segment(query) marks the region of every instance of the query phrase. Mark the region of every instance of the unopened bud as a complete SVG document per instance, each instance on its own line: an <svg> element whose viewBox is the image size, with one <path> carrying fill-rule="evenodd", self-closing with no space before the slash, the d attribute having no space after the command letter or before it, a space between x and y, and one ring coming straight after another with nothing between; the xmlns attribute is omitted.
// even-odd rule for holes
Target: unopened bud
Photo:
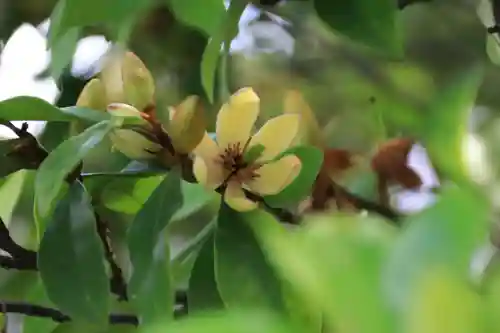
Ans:
<svg viewBox="0 0 500 333"><path fill-rule="evenodd" d="M84 87L80 94L76 103L76 106L90 108L96 110L106 110L106 99L104 87L100 79L94 78L87 83Z"/></svg>
<svg viewBox="0 0 500 333"><path fill-rule="evenodd" d="M320 127L315 115L301 93L296 90L291 90L286 93L284 101L284 112L287 113L299 114L301 117L301 126L296 141L302 141L302 143L306 143L320 147L324 147L324 138Z"/></svg>
<svg viewBox="0 0 500 333"><path fill-rule="evenodd" d="M147 135L138 132L132 129L115 129L109 134L114 148L129 158L135 160L139 160L155 158L156 154L163 148L156 142L152 141L152 138L148 138Z"/></svg>
<svg viewBox="0 0 500 333"><path fill-rule="evenodd" d="M126 102L123 86L122 70L121 70L123 62L124 56L123 52L114 51L107 55L103 68L100 74L100 78L104 87L107 101L108 104L118 102Z"/></svg>
<svg viewBox="0 0 500 333"><path fill-rule="evenodd" d="M113 103L107 106L107 111L112 117L119 118L123 119L123 124L132 125L143 125L148 127L149 125L148 121L145 118L146 115L138 110L133 106L122 103Z"/></svg>
<svg viewBox="0 0 500 333"><path fill-rule="evenodd" d="M172 141L172 143L176 151L187 154L193 150L201 141L205 134L206 128L205 116L201 102L197 96L189 96L179 105L169 109L170 115L170 122L168 128L168 133Z"/></svg>
<svg viewBox="0 0 500 333"><path fill-rule="evenodd" d="M122 70L123 88L126 100L129 104L134 106L140 110L142 110L147 106L154 103L155 86L153 76L142 61L132 52L127 52L124 57L122 65Z"/></svg>

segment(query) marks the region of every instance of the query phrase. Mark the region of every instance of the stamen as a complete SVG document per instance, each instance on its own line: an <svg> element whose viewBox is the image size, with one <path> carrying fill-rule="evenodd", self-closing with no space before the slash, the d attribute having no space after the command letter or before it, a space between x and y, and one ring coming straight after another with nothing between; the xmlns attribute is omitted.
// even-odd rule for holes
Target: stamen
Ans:
<svg viewBox="0 0 500 333"><path fill-rule="evenodd" d="M258 173L256 172L260 165L250 164L244 160L244 152L247 147L250 140L249 139L243 148L239 142L232 144L225 148L223 153L220 154L218 163L221 163L224 169L226 170L228 175L225 180L226 184L230 179L234 177L236 181L241 182L245 182L259 177Z"/></svg>

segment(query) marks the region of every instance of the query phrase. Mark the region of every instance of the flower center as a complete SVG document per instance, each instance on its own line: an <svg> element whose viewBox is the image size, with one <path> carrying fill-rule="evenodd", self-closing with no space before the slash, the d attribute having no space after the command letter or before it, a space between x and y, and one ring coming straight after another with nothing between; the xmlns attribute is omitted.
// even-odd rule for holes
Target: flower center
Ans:
<svg viewBox="0 0 500 333"><path fill-rule="evenodd" d="M239 143L234 144L230 144L219 156L220 160L219 160L225 170L227 175L225 181L226 184L230 179L235 180L239 182L243 182L251 180L259 176L256 171L261 166L254 163L250 163L245 160L244 156L246 145L244 147Z"/></svg>

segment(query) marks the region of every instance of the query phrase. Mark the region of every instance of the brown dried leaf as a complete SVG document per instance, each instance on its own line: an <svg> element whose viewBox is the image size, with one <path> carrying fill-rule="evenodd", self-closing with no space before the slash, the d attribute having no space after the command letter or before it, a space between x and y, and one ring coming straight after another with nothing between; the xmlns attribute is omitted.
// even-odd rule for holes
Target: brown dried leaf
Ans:
<svg viewBox="0 0 500 333"><path fill-rule="evenodd" d="M389 183L397 183L409 189L414 189L420 187L422 183L421 179L415 171L408 167L407 162L408 155L412 147L414 142L412 139L404 138L399 138L397 139L393 139L382 145L373 157L371 161L371 167L379 176L381 178Z"/></svg>

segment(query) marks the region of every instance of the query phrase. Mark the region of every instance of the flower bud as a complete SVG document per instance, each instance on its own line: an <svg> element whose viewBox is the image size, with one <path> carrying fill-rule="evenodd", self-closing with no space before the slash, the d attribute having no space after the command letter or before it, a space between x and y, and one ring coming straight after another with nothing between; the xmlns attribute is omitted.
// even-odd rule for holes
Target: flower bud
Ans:
<svg viewBox="0 0 500 333"><path fill-rule="evenodd" d="M162 149L161 145L155 142L144 133L141 133L133 129L114 129L110 134L110 138L113 144L113 148L119 151L130 159L138 160L154 158L158 152Z"/></svg>
<svg viewBox="0 0 500 333"><path fill-rule="evenodd" d="M107 104L118 102L126 102L123 86L122 69L121 71L124 56L122 52L115 51L106 56L104 65L100 74L100 78L102 82L105 92Z"/></svg>
<svg viewBox="0 0 500 333"><path fill-rule="evenodd" d="M153 77L142 61L132 52L127 52L123 60L122 67L123 88L126 100L129 104L134 106L140 110L142 110L147 106L154 103L155 86Z"/></svg>
<svg viewBox="0 0 500 333"><path fill-rule="evenodd" d="M175 107L171 107L169 110L170 114L170 122L168 128L168 133L172 141L172 143L176 151L186 154L190 152L201 142L206 130L206 123L203 108L201 102L197 96L188 96L182 103Z"/></svg>
<svg viewBox="0 0 500 333"><path fill-rule="evenodd" d="M109 112L112 117L119 118L121 119L123 124L132 125L141 125L146 127L150 126L149 122L144 118L145 114L141 112L134 107L123 103L113 103L107 106L107 112Z"/></svg>
<svg viewBox="0 0 500 333"><path fill-rule="evenodd" d="M324 139L322 131L316 118L312 110L300 92L296 90L291 90L286 93L284 101L284 113L293 113L301 115L301 126L296 141L302 141L302 143L307 143L315 146L324 147Z"/></svg>
<svg viewBox="0 0 500 333"><path fill-rule="evenodd" d="M103 84L100 79L94 78L87 83L84 87L80 94L76 103L76 106L89 108L97 110L106 110L106 98Z"/></svg>

